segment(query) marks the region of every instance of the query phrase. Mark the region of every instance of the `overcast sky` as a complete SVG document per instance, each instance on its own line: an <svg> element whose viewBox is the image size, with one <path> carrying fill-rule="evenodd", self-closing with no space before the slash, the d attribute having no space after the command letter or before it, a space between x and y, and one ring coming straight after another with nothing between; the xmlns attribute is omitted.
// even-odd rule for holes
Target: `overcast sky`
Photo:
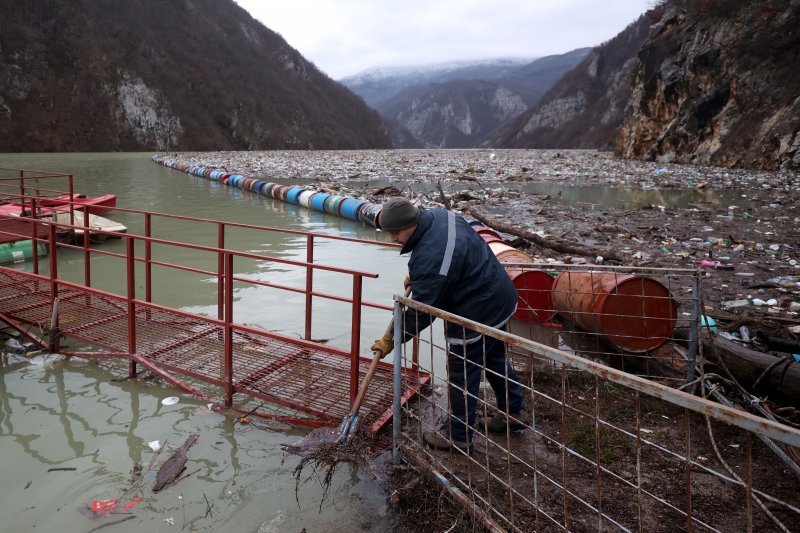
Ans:
<svg viewBox="0 0 800 533"><path fill-rule="evenodd" d="M235 0L239 5L270 29L277 32L294 48L332 78L337 79L377 66L405 66L437 63L454 60L506 57L538 57L566 52L578 48L595 46L615 36L653 4L655 0Z"/></svg>

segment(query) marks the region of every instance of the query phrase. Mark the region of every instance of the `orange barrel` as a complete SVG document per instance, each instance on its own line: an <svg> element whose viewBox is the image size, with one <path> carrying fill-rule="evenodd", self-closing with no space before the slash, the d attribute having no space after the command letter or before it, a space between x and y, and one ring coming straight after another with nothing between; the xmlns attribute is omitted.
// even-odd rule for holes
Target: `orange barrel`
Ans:
<svg viewBox="0 0 800 533"><path fill-rule="evenodd" d="M523 267L506 267L505 269L517 290L519 297L516 310L513 317L519 320L530 322L548 322L553 318L556 312L552 296L552 290L554 282L554 278L546 272L540 269Z"/></svg>
<svg viewBox="0 0 800 533"><path fill-rule="evenodd" d="M498 233L491 229L484 226L478 221L471 221L470 225L487 243L496 242L503 242L502 237Z"/></svg>
<svg viewBox="0 0 800 533"><path fill-rule="evenodd" d="M494 254L501 263L532 263L533 261L531 257L525 253L510 246L501 241L499 242L489 242L488 245Z"/></svg>
<svg viewBox="0 0 800 533"><path fill-rule="evenodd" d="M627 352L645 352L656 348L664 343L672 334L676 324L677 306L668 289L658 281L635 275L593 271L573 271L565 270L558 275L554 283L552 296L555 309L564 316L585 330L601 334L613 345Z"/></svg>

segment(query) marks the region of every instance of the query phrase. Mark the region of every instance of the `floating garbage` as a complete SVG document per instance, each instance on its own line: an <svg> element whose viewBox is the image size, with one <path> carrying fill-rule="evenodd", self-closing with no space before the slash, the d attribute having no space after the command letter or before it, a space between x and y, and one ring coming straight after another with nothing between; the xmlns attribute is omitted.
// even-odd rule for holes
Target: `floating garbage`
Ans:
<svg viewBox="0 0 800 533"><path fill-rule="evenodd" d="M156 440L155 441L151 441L147 443L148 445L154 452L159 450L161 447L160 441Z"/></svg>
<svg viewBox="0 0 800 533"><path fill-rule="evenodd" d="M179 398L178 397L172 396L173 397L168 397L161 400L162 405L171 405L175 404L179 402Z"/></svg>
<svg viewBox="0 0 800 533"><path fill-rule="evenodd" d="M717 332L717 326L716 322L714 318L704 314L700 316L700 324L702 328L706 328L711 332Z"/></svg>

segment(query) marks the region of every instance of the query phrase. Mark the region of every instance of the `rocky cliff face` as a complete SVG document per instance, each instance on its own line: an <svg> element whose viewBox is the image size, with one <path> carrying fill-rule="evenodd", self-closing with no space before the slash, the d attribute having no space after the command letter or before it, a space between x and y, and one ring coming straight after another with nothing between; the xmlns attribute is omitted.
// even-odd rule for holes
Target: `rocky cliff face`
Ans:
<svg viewBox="0 0 800 533"><path fill-rule="evenodd" d="M374 148L391 146L389 134L379 115L349 90L324 75L276 34L253 19L232 0L76 0L68 2L53 0L28 0L24 2L0 2L0 151L233 150L285 148Z"/></svg>
<svg viewBox="0 0 800 533"><path fill-rule="evenodd" d="M650 23L650 18L643 16L609 42L595 48L571 71L566 73L534 106L489 134L481 145L511 148L611 148L630 96L630 75L636 65L635 54L645 39Z"/></svg>
<svg viewBox="0 0 800 533"><path fill-rule="evenodd" d="M800 14L800 1L769 1L709 0L702 2L686 0L669 0L664 6L638 56L630 103L617 139L616 151L623 156L669 162L703 163L722 166L768 169L800 169Z"/></svg>

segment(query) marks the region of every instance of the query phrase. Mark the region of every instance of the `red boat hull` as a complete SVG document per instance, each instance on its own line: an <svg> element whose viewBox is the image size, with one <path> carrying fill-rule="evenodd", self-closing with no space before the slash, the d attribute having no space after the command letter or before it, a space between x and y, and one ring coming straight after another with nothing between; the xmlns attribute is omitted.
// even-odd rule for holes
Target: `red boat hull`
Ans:
<svg viewBox="0 0 800 533"><path fill-rule="evenodd" d="M72 202L76 210L83 210L83 206L87 206L90 214L100 215L112 211L116 205L116 195L109 194L91 198L86 197L84 194L73 194ZM54 198L40 200L40 205L44 207L58 207L69 208L70 203L68 193Z"/></svg>

